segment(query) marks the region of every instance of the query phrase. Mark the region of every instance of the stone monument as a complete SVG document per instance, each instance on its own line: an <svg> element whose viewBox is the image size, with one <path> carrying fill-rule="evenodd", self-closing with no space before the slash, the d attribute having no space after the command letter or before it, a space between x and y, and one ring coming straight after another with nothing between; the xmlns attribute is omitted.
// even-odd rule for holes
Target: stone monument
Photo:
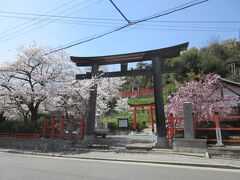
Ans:
<svg viewBox="0 0 240 180"><path fill-rule="evenodd" d="M185 102L184 104L183 102L184 120L184 138L173 138L173 151L183 152L198 153L206 153L207 151L207 139L195 139L195 127L194 129L195 123L193 119L192 107L192 103L190 102Z"/></svg>

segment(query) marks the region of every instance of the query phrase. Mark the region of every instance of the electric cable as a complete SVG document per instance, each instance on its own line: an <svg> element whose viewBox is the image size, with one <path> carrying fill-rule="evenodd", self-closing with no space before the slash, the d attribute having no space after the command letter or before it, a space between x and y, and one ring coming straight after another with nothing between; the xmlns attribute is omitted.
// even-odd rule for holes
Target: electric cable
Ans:
<svg viewBox="0 0 240 180"><path fill-rule="evenodd" d="M186 6L177 6L177 8L171 8L169 12L165 11L163 13L159 13L149 17L143 18L145 19L138 20L134 22L131 22L122 26L118 27L114 29L99 35L97 35L93 37L86 40L74 43L69 43L66 45L60 48L53 50L49 52L45 53L45 55L60 51L66 49L88 42L93 40L98 39L109 34L111 34L118 31L130 26L135 25L139 23L147 21L160 17L174 13L191 7L204 3L210 0L203 0L201 1L191 1L192 3L191 5L190 2L183 4Z"/></svg>
<svg viewBox="0 0 240 180"><path fill-rule="evenodd" d="M130 23L130 21L128 19L121 11L117 6L112 0L109 0L111 3L115 8L127 22Z"/></svg>
<svg viewBox="0 0 240 180"><path fill-rule="evenodd" d="M43 14L39 14L38 17L30 17L31 20L25 22L18 25L12 27L0 33L1 35L7 32L17 29L17 28L29 23L30 22L34 21L44 16ZM71 3L77 0L70 0L72 1L63 4L57 7L52 10L51 10L46 13L50 13L55 11L61 8L62 7L66 6L66 5ZM8 12L0 11L0 14L13 14L17 15L22 14L23 16L23 14L27 15L27 13L10 12ZM3 15L0 16L3 17L7 17L9 16Z"/></svg>
<svg viewBox="0 0 240 180"><path fill-rule="evenodd" d="M43 19L40 21L35 23L34 26L39 25L36 27L32 27L33 25L28 26L16 31L13 33L11 33L3 40L1 42L7 41L14 38L27 33L40 28L45 26L56 21L56 19L51 20L50 16L49 18L45 19ZM68 9L60 12L57 14L60 14L73 9L74 8L75 8L83 4L88 2L90 0L86 0L82 2L76 6L77 5L75 5ZM93 3L86 7L87 8L91 6L96 4L97 3L101 2L103 0L98 0L97 2ZM49 20L51 21L47 22L45 23L47 24L41 24L43 25L39 24L45 21ZM67 16L71 14L76 13L74 12L72 12L66 15ZM27 29L25 28L29 28L28 27L32 29ZM79 12L79 8L78 10L76 12ZM1 40L3 38L1 37L0 37ZM11 37L8 37L9 36Z"/></svg>

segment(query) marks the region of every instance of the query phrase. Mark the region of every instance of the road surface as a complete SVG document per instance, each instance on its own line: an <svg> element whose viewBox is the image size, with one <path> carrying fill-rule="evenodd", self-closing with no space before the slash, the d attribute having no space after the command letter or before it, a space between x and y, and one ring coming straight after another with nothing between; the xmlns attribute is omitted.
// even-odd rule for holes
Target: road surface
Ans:
<svg viewBox="0 0 240 180"><path fill-rule="evenodd" d="M183 180L239 180L240 174L240 170L221 169L179 166L168 165L150 164L140 163L118 162L91 160L85 160L69 158L64 158L41 156L26 155L6 153L0 152L0 180L113 180Z"/></svg>

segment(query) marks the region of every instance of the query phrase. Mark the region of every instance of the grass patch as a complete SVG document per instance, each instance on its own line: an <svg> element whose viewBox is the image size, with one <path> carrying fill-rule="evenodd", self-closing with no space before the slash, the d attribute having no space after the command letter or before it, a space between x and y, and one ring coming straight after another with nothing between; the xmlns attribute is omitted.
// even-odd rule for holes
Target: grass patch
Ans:
<svg viewBox="0 0 240 180"><path fill-rule="evenodd" d="M154 103L154 98L153 97L151 98L129 98L128 101L129 104L135 104L133 105L142 104L149 104Z"/></svg>

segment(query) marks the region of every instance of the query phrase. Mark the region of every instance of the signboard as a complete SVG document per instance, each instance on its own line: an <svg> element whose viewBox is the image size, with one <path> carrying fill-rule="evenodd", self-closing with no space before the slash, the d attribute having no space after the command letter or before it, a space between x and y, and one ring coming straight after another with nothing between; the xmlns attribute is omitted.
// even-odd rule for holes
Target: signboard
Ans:
<svg viewBox="0 0 240 180"><path fill-rule="evenodd" d="M217 144L219 145L223 145L222 141L221 130L220 128L216 128L216 132Z"/></svg>
<svg viewBox="0 0 240 180"><path fill-rule="evenodd" d="M121 128L128 128L128 118L118 118L118 127Z"/></svg>

